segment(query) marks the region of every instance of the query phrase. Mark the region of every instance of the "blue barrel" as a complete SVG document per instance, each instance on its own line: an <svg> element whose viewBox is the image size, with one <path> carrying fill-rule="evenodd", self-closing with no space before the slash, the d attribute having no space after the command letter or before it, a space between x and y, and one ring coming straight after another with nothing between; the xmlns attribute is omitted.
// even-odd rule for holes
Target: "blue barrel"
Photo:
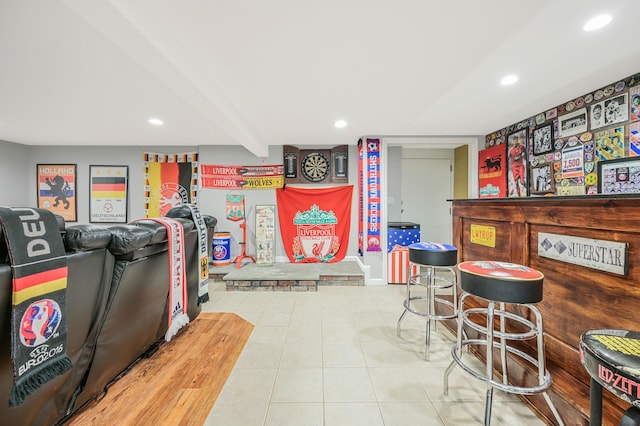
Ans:
<svg viewBox="0 0 640 426"><path fill-rule="evenodd" d="M230 232L215 232L213 236L213 243L212 264L215 266L222 266L231 264L230 251L230 244L231 236Z"/></svg>

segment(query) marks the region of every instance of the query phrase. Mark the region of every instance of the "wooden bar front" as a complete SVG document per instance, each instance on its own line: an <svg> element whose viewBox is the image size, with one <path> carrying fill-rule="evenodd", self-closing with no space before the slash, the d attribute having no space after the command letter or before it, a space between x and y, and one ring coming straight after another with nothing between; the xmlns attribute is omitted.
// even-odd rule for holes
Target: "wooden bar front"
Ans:
<svg viewBox="0 0 640 426"><path fill-rule="evenodd" d="M582 333L592 329L618 329L639 330L640 284L640 197L589 196L585 197L550 197L509 199L453 200L453 244L458 247L460 262L470 260L493 260L511 262L530 266L544 273L544 298L538 305L543 315L547 366L554 380L550 394L566 425L589 425L589 376L580 361L579 340ZM628 271L626 275L620 275L545 257L538 256L538 233L547 233L609 241L628 243ZM617 425L623 412L629 405L604 390L603 425ZM495 228L495 248L471 242L471 224ZM552 425L553 417L541 395L533 395L525 397L534 409ZM510 374L526 379L529 367L515 362L509 362Z"/></svg>

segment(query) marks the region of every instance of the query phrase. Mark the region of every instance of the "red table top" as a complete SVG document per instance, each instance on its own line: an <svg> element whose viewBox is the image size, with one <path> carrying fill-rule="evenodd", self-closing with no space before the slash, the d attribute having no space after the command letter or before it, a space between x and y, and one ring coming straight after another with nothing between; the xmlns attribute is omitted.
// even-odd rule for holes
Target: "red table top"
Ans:
<svg viewBox="0 0 640 426"><path fill-rule="evenodd" d="M487 261L466 261L458 264L458 269L463 272L481 276L498 278L508 280L517 280L521 281L536 280L544 278L544 275L539 271L526 266L507 262Z"/></svg>

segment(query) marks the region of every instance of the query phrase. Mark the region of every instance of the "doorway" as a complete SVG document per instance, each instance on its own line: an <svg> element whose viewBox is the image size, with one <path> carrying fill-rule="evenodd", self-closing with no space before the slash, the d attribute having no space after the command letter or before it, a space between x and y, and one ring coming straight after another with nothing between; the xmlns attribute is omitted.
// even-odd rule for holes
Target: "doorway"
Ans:
<svg viewBox="0 0 640 426"><path fill-rule="evenodd" d="M451 244L452 238L451 207L449 200L453 198L453 158L417 158L413 155L409 158L404 154L402 161L402 181L401 188L402 194L401 217L403 222L412 222L420 224L420 241L427 241Z"/></svg>

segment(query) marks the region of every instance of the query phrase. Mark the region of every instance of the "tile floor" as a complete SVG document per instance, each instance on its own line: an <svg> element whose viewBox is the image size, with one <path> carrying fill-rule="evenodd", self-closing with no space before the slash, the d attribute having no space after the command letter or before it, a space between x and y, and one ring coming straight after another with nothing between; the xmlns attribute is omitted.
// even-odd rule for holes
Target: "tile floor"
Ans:
<svg viewBox="0 0 640 426"><path fill-rule="evenodd" d="M210 281L211 301L203 306L203 311L234 312L255 324L255 328L205 424L213 426L237 426L386 425L482 425L484 417L484 386L456 367L450 377L449 394L443 395L443 373L449 362L453 336L441 325L432 336L430 361L425 360L423 318L410 314L402 322L402 337L396 336L396 322L401 313L406 287L401 285L341 287L319 287L317 292L227 292L223 281ZM491 425L545 425L517 397L495 390Z"/></svg>

